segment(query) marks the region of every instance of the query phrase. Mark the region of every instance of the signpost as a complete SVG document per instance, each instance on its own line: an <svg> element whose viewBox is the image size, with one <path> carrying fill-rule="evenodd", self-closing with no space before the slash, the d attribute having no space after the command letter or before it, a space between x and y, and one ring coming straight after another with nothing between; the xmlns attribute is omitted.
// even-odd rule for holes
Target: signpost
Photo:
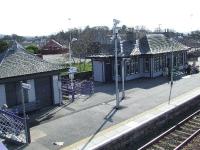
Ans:
<svg viewBox="0 0 200 150"><path fill-rule="evenodd" d="M22 103L23 111L24 121L25 131L26 139L26 143L30 143L30 132L28 132L27 122L27 118L25 110L24 95L24 89L29 90L31 89L31 85L26 83L24 83L21 81L20 80L21 86L21 93Z"/></svg>
<svg viewBox="0 0 200 150"><path fill-rule="evenodd" d="M70 80L71 80L71 84L72 96L72 102L74 99L74 85L73 81L74 77L74 74L77 73L77 68L75 67L70 67L68 71Z"/></svg>
<svg viewBox="0 0 200 150"><path fill-rule="evenodd" d="M24 89L30 90L31 89L31 85L26 83L22 83L23 90Z"/></svg>

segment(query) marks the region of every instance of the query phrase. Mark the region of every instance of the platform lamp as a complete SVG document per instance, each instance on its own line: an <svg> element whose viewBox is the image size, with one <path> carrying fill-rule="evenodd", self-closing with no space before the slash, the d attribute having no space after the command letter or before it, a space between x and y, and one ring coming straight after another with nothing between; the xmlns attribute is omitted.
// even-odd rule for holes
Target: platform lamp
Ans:
<svg viewBox="0 0 200 150"><path fill-rule="evenodd" d="M74 77L74 73L75 73L77 69L74 67L72 67L72 53L71 46L73 42L77 41L77 39L76 38L72 38L71 29L69 28L70 37L69 44L69 66L70 64L69 73L69 78L71 82L71 87L73 91L74 86L73 81ZM68 18L69 21L71 21L71 18Z"/></svg>
<svg viewBox="0 0 200 150"><path fill-rule="evenodd" d="M117 26L120 22L119 20L113 19L113 36L115 40L115 81L116 95L116 104L115 108L118 109L119 109L119 96L118 81L118 59L117 61L118 53L117 43L118 41L118 30Z"/></svg>
<svg viewBox="0 0 200 150"><path fill-rule="evenodd" d="M122 76L121 74L122 80L122 99L121 99L122 101L125 97L125 84L124 86L125 78L125 66L124 68L125 63L125 59L123 58L124 56L123 43L125 41L120 40L120 44L121 54L122 59L121 66L121 72Z"/></svg>

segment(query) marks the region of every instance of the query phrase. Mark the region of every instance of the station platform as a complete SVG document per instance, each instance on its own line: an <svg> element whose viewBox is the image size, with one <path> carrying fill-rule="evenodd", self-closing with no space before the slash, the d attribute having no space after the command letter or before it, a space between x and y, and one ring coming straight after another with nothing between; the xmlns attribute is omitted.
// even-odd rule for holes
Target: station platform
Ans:
<svg viewBox="0 0 200 150"><path fill-rule="evenodd" d="M111 143L116 139L138 128L139 127L144 125L156 118L165 114L169 112L175 108L185 104L192 100L200 95L200 88L197 88L193 90L188 92L187 92L182 95L172 99L169 101L162 104L154 108L144 112L120 123L110 127L96 134L83 139L77 142L66 147L63 147L62 150L86 150L97 149L109 143Z"/></svg>
<svg viewBox="0 0 200 150"><path fill-rule="evenodd" d="M120 103L121 109L117 110L113 108L116 106L115 95L115 84L102 84L95 86L95 93L90 97L86 99L76 99L73 103L64 105L40 114L37 112L38 119L44 121L30 129L31 133L31 143L24 150L33 150L37 149L44 150L67 149L88 149L97 148L118 138L123 135L125 135L129 132L134 131L139 132L138 128L150 122L161 115L163 115L177 108L182 104L190 102L191 99L200 94L200 74L194 74L196 75L186 76L179 80L174 81L173 88L171 92L171 101L169 105L168 103L170 92L170 84L169 80L165 78L145 79L141 79L130 81L126 83L126 98ZM58 142L62 143L60 146L53 143Z"/></svg>

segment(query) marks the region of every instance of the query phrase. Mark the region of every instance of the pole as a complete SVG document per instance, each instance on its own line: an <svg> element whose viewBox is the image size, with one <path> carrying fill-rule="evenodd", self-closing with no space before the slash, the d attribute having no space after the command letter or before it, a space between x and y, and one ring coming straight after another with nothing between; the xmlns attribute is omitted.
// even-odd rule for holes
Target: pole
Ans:
<svg viewBox="0 0 200 150"><path fill-rule="evenodd" d="M117 43L117 35L116 28L113 30L115 30L114 34L115 32L115 78L116 92L116 109L120 108L119 107L119 96L118 81L118 62L117 58L118 54Z"/></svg>
<svg viewBox="0 0 200 150"><path fill-rule="evenodd" d="M125 79L124 70L124 65L125 61L124 63L124 58L122 58L122 65L121 63L122 67L122 99L126 98L125 97L125 90L124 83Z"/></svg>
<svg viewBox="0 0 200 150"><path fill-rule="evenodd" d="M171 48L171 79L170 90L170 94L168 104L170 104L171 97L171 93L173 85L173 45Z"/></svg>
<svg viewBox="0 0 200 150"><path fill-rule="evenodd" d="M172 57L171 60L172 58L171 63L171 87L173 84L173 48L172 46L172 50L171 53Z"/></svg>
<svg viewBox="0 0 200 150"><path fill-rule="evenodd" d="M29 139L28 141L29 138L28 136L29 134L28 133L27 122L26 118L27 120L25 109L24 96L24 90L22 86L22 83L24 82L20 81L21 87L20 91L21 89L21 97L22 101L23 113L24 120L25 132L26 139L26 143L29 143Z"/></svg>
<svg viewBox="0 0 200 150"><path fill-rule="evenodd" d="M117 45L118 36L117 23L118 25L120 21L115 19L113 19L114 26L113 27L113 34L115 41L115 79L116 93L116 107L114 108L119 109L119 96L118 81L118 59L117 61L118 56L118 52Z"/></svg>
<svg viewBox="0 0 200 150"><path fill-rule="evenodd" d="M69 28L70 37L69 38L69 59L70 63L69 61L70 67L71 70L72 66L72 55L71 46L72 40L71 29ZM71 93L72 97L72 101L74 101L74 85L73 81L74 75L73 73L69 73L69 76L71 84L71 91L72 89ZM71 18L67 19L70 21L71 21Z"/></svg>
<svg viewBox="0 0 200 150"><path fill-rule="evenodd" d="M69 59L70 63L69 61L70 67L71 68L72 67L72 63L71 52L71 40L69 43ZM69 77L71 81L71 86L73 90L73 77L72 73L69 73ZM70 35L70 37L71 37L71 36Z"/></svg>

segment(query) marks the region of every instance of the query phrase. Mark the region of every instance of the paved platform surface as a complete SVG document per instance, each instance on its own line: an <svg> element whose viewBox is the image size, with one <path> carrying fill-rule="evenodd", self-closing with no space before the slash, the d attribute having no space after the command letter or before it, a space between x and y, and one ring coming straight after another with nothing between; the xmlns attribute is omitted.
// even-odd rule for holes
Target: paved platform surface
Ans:
<svg viewBox="0 0 200 150"><path fill-rule="evenodd" d="M100 146L105 144L135 129L140 126L169 111L176 107L185 103L191 100L197 96L200 95L200 87L181 95L171 100L170 104L166 102L154 108L149 110L142 113L117 124L106 129L93 135L81 140L66 147L62 148L62 150L77 150L96 149Z"/></svg>
<svg viewBox="0 0 200 150"><path fill-rule="evenodd" d="M71 104L66 105L66 107L60 107L55 110L49 111L46 116L50 115L52 117L47 117L46 123L31 128L32 142L29 146L24 149L33 150L37 149L44 150L48 149L53 150L57 149L66 148L72 144L77 142L86 138L90 139L92 137L96 136L100 131L113 129L109 127L115 128L114 124L115 125L125 122L129 119L140 114L152 109L156 109L161 110L156 107L164 103L166 105L169 99L170 85L167 79L163 78L157 78L153 79L142 79L126 82L126 99L121 102L122 109L118 110L118 111L112 108L115 106L114 84L100 85L97 86L96 91L94 95L86 99L80 99ZM184 94L188 95L188 91L197 90L200 84L200 74L194 74L196 75L187 76L179 80L175 81L171 95L171 99L177 98ZM64 146L59 146L52 144L55 142L64 142ZM167 109L175 106L172 99L171 106L165 107ZM87 141L85 148L91 143L92 143L92 139ZM142 116L143 119L147 117Z"/></svg>

